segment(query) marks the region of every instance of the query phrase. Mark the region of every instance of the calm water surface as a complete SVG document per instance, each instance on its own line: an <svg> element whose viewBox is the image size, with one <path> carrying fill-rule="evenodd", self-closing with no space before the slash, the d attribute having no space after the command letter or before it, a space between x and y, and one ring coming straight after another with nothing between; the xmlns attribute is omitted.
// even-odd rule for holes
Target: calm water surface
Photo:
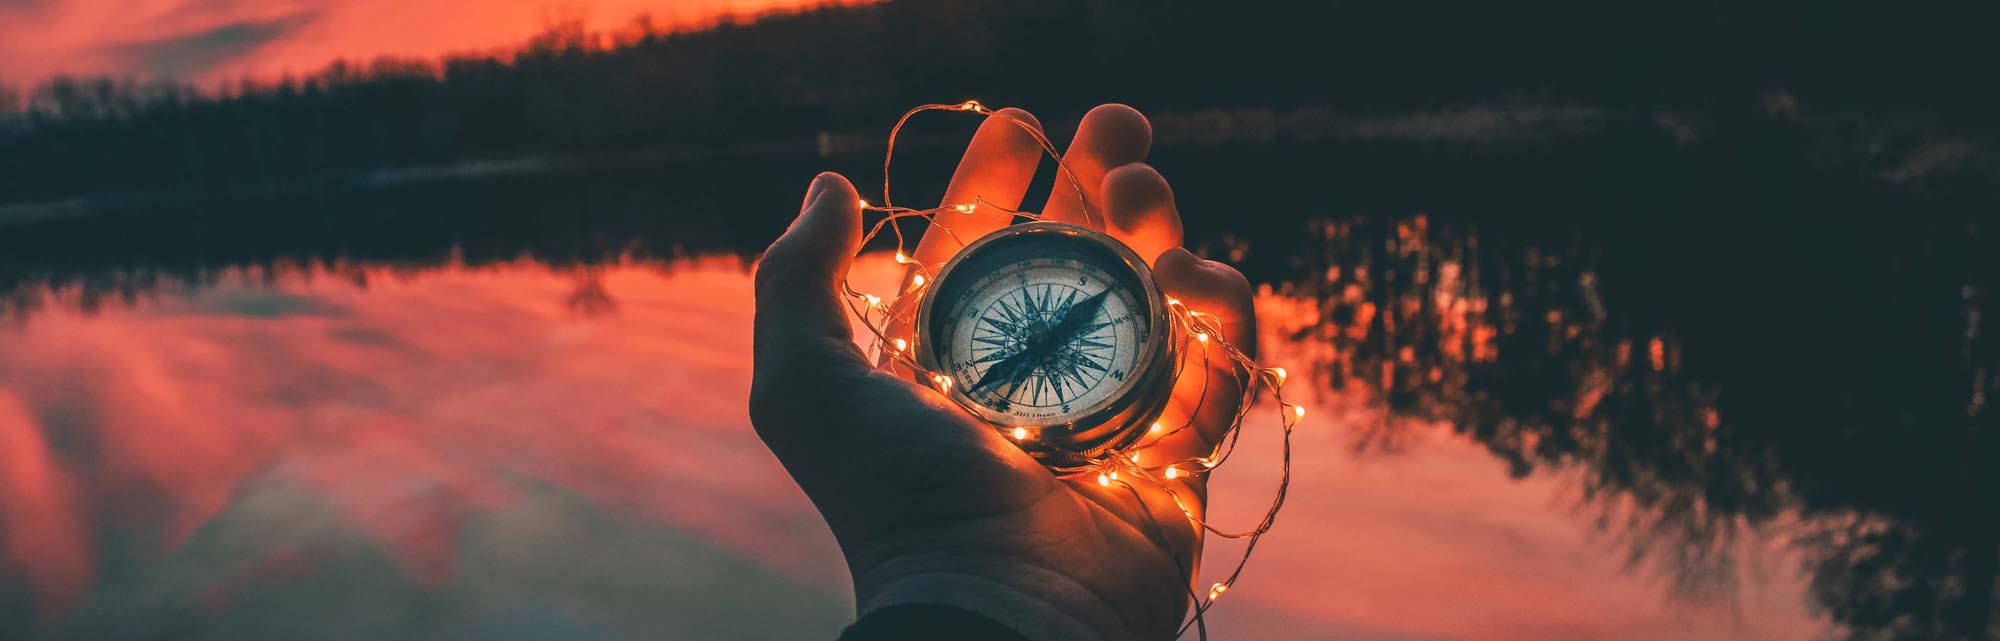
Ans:
<svg viewBox="0 0 2000 641"><path fill-rule="evenodd" d="M796 194L769 197L771 216L733 213L702 193L638 181L519 198L505 186L423 190L309 206L251 202L237 212L184 219L174 212L45 224L0 235L0 612L0 638L831 639L852 613L841 557L823 523L751 431L747 418L751 302L747 255L782 227ZM1190 213L1191 242L1210 256L1240 261L1259 283L1266 360L1289 367L1312 410L1300 432L1292 502L1209 627L1223 639L1645 639L1982 638L1994 633L1996 441L1984 400L1995 384L1979 228L1949 220L1894 233L1802 234L1795 218L1748 222L1711 212L1683 225L1499 224L1488 218L1388 207L1394 188L1239 230ZM1223 523L1252 521L1277 480L1275 439L1252 423L1241 456L1216 479L1214 504ZM1183 186L1183 210L1220 209L1210 189ZM860 263L859 279L885 281L893 265L877 256ZM714 226L659 215L676 206L707 212Z"/></svg>
<svg viewBox="0 0 2000 641"><path fill-rule="evenodd" d="M851 605L837 549L811 507L758 442L746 419L750 278L735 258L556 269L533 263L409 270L370 265L292 270L229 269L205 286L157 290L138 302L88 315L60 302L1 337L0 420L9 454L6 512L9 557L36 618L60 636L121 637L163 628L206 636L622 638L831 638ZM1713 599L1665 600L1660 582L1627 569L1622 542L1599 532L1579 506L1579 475L1560 470L1514 478L1506 462L1440 424L1398 424L1393 451L1355 448L1378 438L1388 418L1368 399L1327 392L1303 432L1295 503L1214 625L1224 638L1806 638L1812 629L1793 562L1775 563L1766 585ZM1257 437L1216 489L1223 518L1251 519L1275 480L1271 441ZM1280 329L1301 310L1296 301L1270 296L1264 311ZM1313 350L1277 350L1273 356L1302 366Z"/></svg>

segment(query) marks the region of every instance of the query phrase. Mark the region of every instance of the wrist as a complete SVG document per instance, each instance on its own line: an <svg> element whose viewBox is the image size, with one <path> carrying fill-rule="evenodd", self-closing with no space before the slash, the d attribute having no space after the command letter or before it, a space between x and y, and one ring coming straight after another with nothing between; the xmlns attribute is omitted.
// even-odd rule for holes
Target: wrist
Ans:
<svg viewBox="0 0 2000 641"><path fill-rule="evenodd" d="M1033 641L1130 641L1138 638L1112 608L1091 591L1059 572L992 559L950 560L903 559L885 562L864 575L856 575L857 616L896 605L927 604L950 606L984 616Z"/></svg>

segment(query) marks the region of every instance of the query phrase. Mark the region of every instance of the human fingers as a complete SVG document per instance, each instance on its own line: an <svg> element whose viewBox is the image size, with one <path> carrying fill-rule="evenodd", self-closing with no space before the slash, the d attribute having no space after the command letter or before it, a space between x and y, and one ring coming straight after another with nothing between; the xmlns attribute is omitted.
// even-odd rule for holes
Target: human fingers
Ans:
<svg viewBox="0 0 2000 641"><path fill-rule="evenodd" d="M1106 232L1121 241L1150 263L1167 250L1181 246L1183 239L1182 223L1171 188L1163 177L1149 165L1135 162L1113 169L1102 180Z"/></svg>
<svg viewBox="0 0 2000 641"><path fill-rule="evenodd" d="M817 175L809 188L802 210L786 232L766 250L755 268L755 311L753 325L753 379L750 401L753 424L762 432L795 422L784 417L803 404L801 392L820 381L844 378L825 376L829 372L866 370L867 364L853 344L839 289L861 241L860 210L855 190L845 178L830 172Z"/></svg>
<svg viewBox="0 0 2000 641"><path fill-rule="evenodd" d="M1068 171L1059 170L1049 199L1042 212L1042 219L1075 224L1101 230L1105 229L1103 194L1101 190L1105 176L1112 170L1126 164L1143 161L1149 151L1152 138L1150 124L1139 111L1123 104L1105 104L1092 109L1080 122L1075 136L1062 156L1062 167Z"/></svg>
<svg viewBox="0 0 2000 641"><path fill-rule="evenodd" d="M1157 257L1153 275L1161 290L1204 323L1182 340L1180 374L1161 425L1172 431L1152 448L1173 460L1206 457L1224 436L1242 405L1244 386L1255 372L1245 372L1228 351L1232 347L1246 357L1254 357L1257 349L1253 291L1244 275L1228 265L1198 258L1184 249L1172 248Z"/></svg>
<svg viewBox="0 0 2000 641"><path fill-rule="evenodd" d="M1011 223L1013 218L1012 210L1018 210L1045 150L1036 136L1042 126L1034 116L1019 108L1005 108L990 114L975 133L954 173L940 205L948 210L935 216L933 225L925 230L912 257L924 268L934 272L965 244ZM962 210L953 208L961 205L969 206Z"/></svg>

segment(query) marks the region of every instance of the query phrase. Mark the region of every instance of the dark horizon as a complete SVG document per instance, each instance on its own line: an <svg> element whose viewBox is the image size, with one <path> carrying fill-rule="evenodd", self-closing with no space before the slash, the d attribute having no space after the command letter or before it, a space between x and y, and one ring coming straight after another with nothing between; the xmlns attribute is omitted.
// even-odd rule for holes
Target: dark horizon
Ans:
<svg viewBox="0 0 2000 641"><path fill-rule="evenodd" d="M1213 110L1307 114L1305 124L1279 122L1281 139L1299 126L1335 130L1356 120L1430 113L1441 143L1476 150L1494 143L1462 132L1493 116L1519 122L1567 109L1603 111L1612 125L1648 129L1676 145L1757 154L1793 147L1864 172L1895 173L1899 162L1917 172L1990 186L1997 174L1990 113L2000 105L1976 78L1990 56L1969 32L1978 19L1906 10L1887 17L1852 4L1671 11L1623 22L1582 2L1503 12L1477 2L1443 2L1390 9L1261 5L1222 10L1190 1L1139 13L1116 3L888 3L788 10L693 31L588 32L579 20L554 24L509 54L338 61L307 75L245 80L216 94L168 84L63 78L31 91L33 107L0 124L0 205L108 194L179 197L225 195L378 169L563 155L603 155L657 149L722 152L733 146L878 138L886 115L913 104L974 98L996 105L1024 105L1058 119L1104 100L1130 102L1156 113L1198 115ZM1601 133L1604 122L1583 122L1568 138ZM1008 33L1036 33L1036 41L1002 36Z"/></svg>

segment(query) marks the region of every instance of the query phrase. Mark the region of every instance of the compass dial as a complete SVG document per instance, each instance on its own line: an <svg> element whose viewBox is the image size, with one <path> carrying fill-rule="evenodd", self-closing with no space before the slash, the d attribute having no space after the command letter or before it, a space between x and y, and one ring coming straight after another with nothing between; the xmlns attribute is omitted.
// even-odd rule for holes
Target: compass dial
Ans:
<svg viewBox="0 0 2000 641"><path fill-rule="evenodd" d="M980 407L988 419L1003 424L1046 426L1076 424L1117 405L1152 359L1155 302L1137 267L1101 236L1072 233L1028 233L967 249L968 255L947 269L928 302L926 322L935 369L953 376L959 396Z"/></svg>

